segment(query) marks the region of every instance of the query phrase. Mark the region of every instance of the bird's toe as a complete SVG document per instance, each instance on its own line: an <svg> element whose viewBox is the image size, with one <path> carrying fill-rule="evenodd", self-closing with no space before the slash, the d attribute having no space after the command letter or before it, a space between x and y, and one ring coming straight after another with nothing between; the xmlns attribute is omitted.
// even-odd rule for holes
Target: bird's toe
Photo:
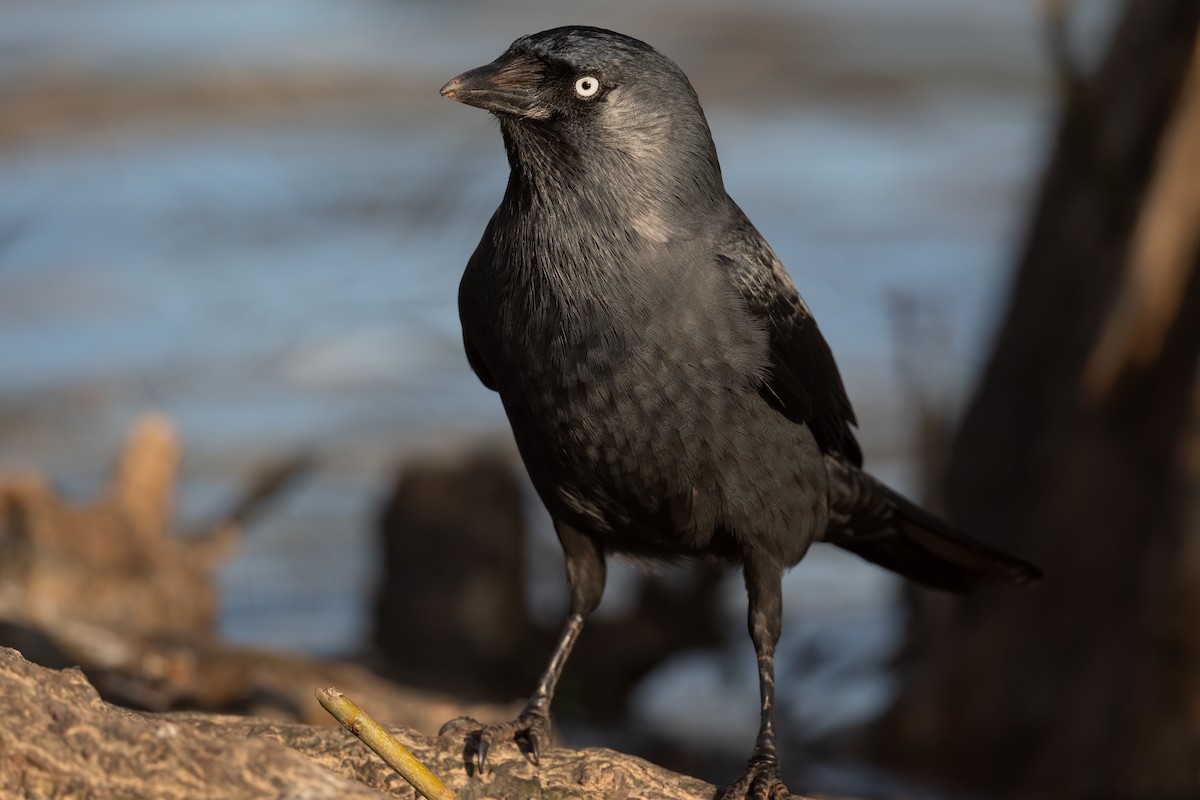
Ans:
<svg viewBox="0 0 1200 800"><path fill-rule="evenodd" d="M776 758L751 758L751 760L743 774L721 794L720 800L789 800L794 797L782 780L779 766Z"/></svg>
<svg viewBox="0 0 1200 800"><path fill-rule="evenodd" d="M471 732L479 729L484 726L472 718L467 716L462 716L447 721L439 730L437 735L439 738L457 735L462 732Z"/></svg>

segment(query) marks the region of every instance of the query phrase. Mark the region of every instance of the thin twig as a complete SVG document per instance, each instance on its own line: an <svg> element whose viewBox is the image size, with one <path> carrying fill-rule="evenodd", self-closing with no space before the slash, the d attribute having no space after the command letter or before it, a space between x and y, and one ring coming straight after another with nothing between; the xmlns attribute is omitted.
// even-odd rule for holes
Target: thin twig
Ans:
<svg viewBox="0 0 1200 800"><path fill-rule="evenodd" d="M351 700L335 688L324 689L318 688L314 691L322 707L377 754L428 800L457 800L458 795L451 790L403 745Z"/></svg>

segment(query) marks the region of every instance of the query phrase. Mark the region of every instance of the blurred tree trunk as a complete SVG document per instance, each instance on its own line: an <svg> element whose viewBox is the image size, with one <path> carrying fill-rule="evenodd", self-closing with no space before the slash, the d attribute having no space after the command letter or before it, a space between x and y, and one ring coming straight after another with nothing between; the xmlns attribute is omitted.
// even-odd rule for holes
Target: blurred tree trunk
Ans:
<svg viewBox="0 0 1200 800"><path fill-rule="evenodd" d="M961 601L920 592L916 597L908 647L900 666L904 690L873 736L876 754L895 765L1009 797L1200 797L1200 380L1200 57L1197 0L1128 0L1105 57L1094 74L1071 85L1007 311L984 376L965 416L951 455L946 499L954 518L967 530L1039 562L1048 577L1032 590L988 590Z"/></svg>

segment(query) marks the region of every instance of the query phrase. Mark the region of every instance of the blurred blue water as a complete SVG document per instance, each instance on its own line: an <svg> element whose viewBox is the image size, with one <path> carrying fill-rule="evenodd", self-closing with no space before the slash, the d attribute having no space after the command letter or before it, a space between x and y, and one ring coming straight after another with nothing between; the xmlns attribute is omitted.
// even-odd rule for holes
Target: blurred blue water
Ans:
<svg viewBox="0 0 1200 800"><path fill-rule="evenodd" d="M174 417L188 446L180 508L186 518L209 512L265 456L310 447L323 459L319 473L251 534L240 557L222 572L224 634L260 645L323 652L351 650L360 643L372 574L371 520L392 464L414 449L507 435L500 405L471 375L460 352L454 294L461 271L503 189L507 169L495 126L481 113L440 99L436 90L451 74L491 59L519 34L573 20L603 25L648 38L685 66L706 106L731 193L770 240L803 290L843 368L873 469L902 488L915 489L909 414L893 364L900 350L934 397L957 403L977 370L997 310L1048 120L1046 82L1031 4L958 4L943 0L720 4L614 3L599 12L535 1L498 6L366 0L260 0L238 3L50 0L0 6L0 99L63 94L84 111L33 118L0 132L0 464L38 465L78 492L92 491L130 421L149 408ZM841 554L820 552L788 577L788 622L780 668L804 661L809 680L785 688L784 711L818 731L868 716L887 698L884 664L898 633L892 579ZM705 739L704 719L754 721L755 671L745 643L725 663L683 657L650 679L645 692L647 722ZM546 538L533 545L534 603L552 621L563 603L556 545ZM896 341L888 304L896 297L917 298L939 334L916 343ZM741 591L732 580L728 624L741 640ZM219 87L210 96L162 91L192 84ZM263 84L290 96L280 105L261 104ZM607 607L622 603L620 572ZM77 96L101 98L94 113Z"/></svg>

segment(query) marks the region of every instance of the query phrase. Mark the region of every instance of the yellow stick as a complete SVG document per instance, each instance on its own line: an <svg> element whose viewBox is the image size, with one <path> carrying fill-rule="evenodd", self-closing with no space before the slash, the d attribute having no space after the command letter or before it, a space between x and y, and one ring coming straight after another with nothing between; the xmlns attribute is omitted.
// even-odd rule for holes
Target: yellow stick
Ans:
<svg viewBox="0 0 1200 800"><path fill-rule="evenodd" d="M428 800L457 800L457 794L451 790L403 745L351 700L335 688L323 689L317 688L315 694L322 707L377 754Z"/></svg>

